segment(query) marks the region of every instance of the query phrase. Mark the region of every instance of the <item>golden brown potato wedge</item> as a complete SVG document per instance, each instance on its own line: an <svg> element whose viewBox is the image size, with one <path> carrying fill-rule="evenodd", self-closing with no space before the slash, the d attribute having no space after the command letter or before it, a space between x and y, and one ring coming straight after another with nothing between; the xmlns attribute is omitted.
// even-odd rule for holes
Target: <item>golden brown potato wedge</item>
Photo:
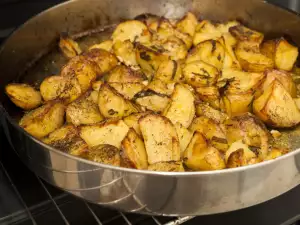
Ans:
<svg viewBox="0 0 300 225"><path fill-rule="evenodd" d="M180 32L189 34L192 38L194 36L198 22L196 17L193 13L189 12L187 14L176 23L176 27Z"/></svg>
<svg viewBox="0 0 300 225"><path fill-rule="evenodd" d="M51 77L46 77L43 81L40 86L40 92L44 100L47 101L53 100L59 98L60 96L66 89L67 84L71 82L68 82L68 78L61 76L49 76ZM78 91L81 92L81 89Z"/></svg>
<svg viewBox="0 0 300 225"><path fill-rule="evenodd" d="M122 164L126 167L138 169L146 169L148 168L148 164L147 153L143 141L135 131L133 128L130 128L126 136L122 141L121 145L121 149L120 156L121 154Z"/></svg>
<svg viewBox="0 0 300 225"><path fill-rule="evenodd" d="M12 102L17 106L25 110L30 110L35 108L39 106L42 102L42 98L40 92L36 90L31 86L27 84L16 83L12 83L7 85L6 84L5 91L6 93Z"/></svg>
<svg viewBox="0 0 300 225"><path fill-rule="evenodd" d="M176 131L179 139L181 154L181 159L183 156L184 152L191 140L193 136L193 132L192 132L186 128L181 124L177 122L175 125L174 123Z"/></svg>
<svg viewBox="0 0 300 225"><path fill-rule="evenodd" d="M103 120L104 118L100 113L97 103L92 98L91 93L86 93L88 94L84 95L78 99L67 106L66 113L66 120L76 126L97 123Z"/></svg>
<svg viewBox="0 0 300 225"><path fill-rule="evenodd" d="M213 24L210 21L206 20L202 20L196 27L196 32L193 39L193 45L195 46L202 42L210 40L215 40L221 37L222 36L222 32Z"/></svg>
<svg viewBox="0 0 300 225"><path fill-rule="evenodd" d="M134 113L128 116L123 119L127 126L134 129L138 135L142 136L142 134L140 130L140 126L138 121L139 121L140 118L150 113L148 112L142 112L140 113Z"/></svg>
<svg viewBox="0 0 300 225"><path fill-rule="evenodd" d="M104 117L109 118L121 118L129 115L132 113L138 112L138 108L131 102L127 100L121 95L113 88L107 84L102 84L99 91L98 100L98 105L100 112Z"/></svg>
<svg viewBox="0 0 300 225"><path fill-rule="evenodd" d="M269 152L267 156L264 160L270 160L275 159L289 152L289 150L285 148L275 148L273 147Z"/></svg>
<svg viewBox="0 0 300 225"><path fill-rule="evenodd" d="M46 104L25 114L20 121L19 124L24 129L33 136L37 138L42 138L46 136L50 133L62 126L64 122L65 107L62 103L54 101L53 102L49 102Z"/></svg>
<svg viewBox="0 0 300 225"><path fill-rule="evenodd" d="M297 59L298 55L298 48L295 46L291 45L288 41L283 38L280 38L276 44L275 53L275 64L278 69L289 71L292 70L295 63Z"/></svg>
<svg viewBox="0 0 300 225"><path fill-rule="evenodd" d="M119 149L112 145L106 144L99 144L101 145L94 146L90 148L90 150L85 158L90 159L88 160L94 161L100 163L116 166L120 166L121 162L119 151Z"/></svg>
<svg viewBox="0 0 300 225"><path fill-rule="evenodd" d="M72 58L80 54L81 54L82 51L80 47L76 41L75 41L70 37L66 34L62 34L60 37L59 45L60 49L64 55L68 58Z"/></svg>
<svg viewBox="0 0 300 225"><path fill-rule="evenodd" d="M120 66L117 66L109 72L108 76L106 80L107 82L112 83L135 83L137 82L142 83L146 81L147 79L147 77L142 73L138 71L134 71L128 67L127 67L123 65L118 65Z"/></svg>
<svg viewBox="0 0 300 225"><path fill-rule="evenodd" d="M184 153L184 162L187 167L193 170L213 170L224 169L225 167L225 163L222 154L215 148L207 144L206 140L202 134L196 131L187 148Z"/></svg>
<svg viewBox="0 0 300 225"><path fill-rule="evenodd" d="M253 103L253 110L255 114L263 121L267 124L274 127L292 127L296 125L300 122L300 112L292 97L280 82L276 80L274 80L259 98L256 99Z"/></svg>
<svg viewBox="0 0 300 225"><path fill-rule="evenodd" d="M148 163L153 164L157 162L176 161L180 161L180 149L179 140L174 125L165 117L154 114L149 114L139 119L140 129L142 133L144 140L147 153L148 157Z"/></svg>
<svg viewBox="0 0 300 225"><path fill-rule="evenodd" d="M61 72L61 76L71 79L77 79L78 82L80 86L82 93L86 92L91 86L93 81L96 79L98 73L99 74L100 73L99 68L95 62L87 60L85 57L80 55L73 58L62 68Z"/></svg>
<svg viewBox="0 0 300 225"><path fill-rule="evenodd" d="M89 50L94 49L92 48L97 48L105 50L109 52L113 51L112 50L113 44L112 40L106 40L98 44L92 45L93 46L89 47Z"/></svg>
<svg viewBox="0 0 300 225"><path fill-rule="evenodd" d="M172 60L180 60L185 59L188 53L188 50L186 46L182 40L181 39L174 36L171 36L166 39L161 41L158 41L154 42L154 46L159 47L157 48L162 49L161 51L163 55L170 56L168 57Z"/></svg>
<svg viewBox="0 0 300 225"><path fill-rule="evenodd" d="M139 69L138 62L137 64L135 49L133 43L129 40L122 41L118 40L113 44L113 50L115 54L119 60L121 62L133 69L135 70Z"/></svg>
<svg viewBox="0 0 300 225"><path fill-rule="evenodd" d="M273 60L274 60L275 55L276 43L278 41L274 40L266 40L268 41L264 41L261 45L260 48L260 52L269 58Z"/></svg>
<svg viewBox="0 0 300 225"><path fill-rule="evenodd" d="M234 94L235 93L226 92L225 96L223 97L224 101L226 97L227 104L230 104L230 106L226 105L226 110L224 110L228 115L233 116L239 115L247 112L251 112L252 110L252 103L254 99L254 95L250 92Z"/></svg>
<svg viewBox="0 0 300 225"><path fill-rule="evenodd" d="M245 144L240 140L233 143L232 143L228 150L226 152L225 156L226 166L229 168L239 167L242 166L254 164L259 162L259 160L254 152L251 151L246 144Z"/></svg>
<svg viewBox="0 0 300 225"><path fill-rule="evenodd" d="M212 146L222 151L226 151L228 148L228 144L227 142L225 130L224 131L223 127L207 117L203 116L201 116L194 119L189 129L193 132L197 131L201 133L205 138L211 142Z"/></svg>
<svg viewBox="0 0 300 225"><path fill-rule="evenodd" d="M300 111L300 98L295 98L294 101Z"/></svg>
<svg viewBox="0 0 300 225"><path fill-rule="evenodd" d="M100 80L98 80L94 82L93 81L92 86L93 90L99 92L101 86L104 82Z"/></svg>
<svg viewBox="0 0 300 225"><path fill-rule="evenodd" d="M196 89L197 94L198 92L198 97L203 101L209 103L209 105L216 109L219 109L220 107L220 94L218 88L215 86L210 86L208 87L200 87Z"/></svg>
<svg viewBox="0 0 300 225"><path fill-rule="evenodd" d="M151 81L146 88L148 90L150 90L162 95L166 95L169 96L173 93L175 85L175 83L171 82L165 82L161 80L157 79L155 79Z"/></svg>
<svg viewBox="0 0 300 225"><path fill-rule="evenodd" d="M237 116L231 118L225 122L226 132L227 139L230 146L234 142L241 140L247 145L259 148L258 150L260 159L264 159L266 156L269 148L269 144L270 134L263 123L256 117L249 113Z"/></svg>
<svg viewBox="0 0 300 225"><path fill-rule="evenodd" d="M135 95L136 94L144 89L145 87L146 86L141 83L110 83L108 84L112 87L126 99L127 99L131 100Z"/></svg>
<svg viewBox="0 0 300 225"><path fill-rule="evenodd" d="M120 23L113 32L112 37L113 42L114 44L117 40L122 41L130 40L132 42L149 43L151 39L151 34L148 29L146 25L142 22L137 20L128 20L128 21Z"/></svg>
<svg viewBox="0 0 300 225"><path fill-rule="evenodd" d="M236 46L237 42L237 41L230 33L226 33L222 35L223 43L224 49L225 47L225 52L223 64L223 69L230 68L242 69L241 68L240 64L235 54L234 50Z"/></svg>
<svg viewBox="0 0 300 225"><path fill-rule="evenodd" d="M228 116L224 113L211 107L208 103L201 102L201 103L196 104L196 114L198 117L203 116L205 116L213 120L217 123L222 123L226 120Z"/></svg>
<svg viewBox="0 0 300 225"><path fill-rule="evenodd" d="M155 75L155 79L157 79L161 80L165 82L176 82L181 80L182 78L182 70L181 66L179 62L174 60L166 60L160 64L157 70Z"/></svg>
<svg viewBox="0 0 300 225"><path fill-rule="evenodd" d="M179 162L173 161L169 161L171 162L159 162L149 165L148 170L154 171L169 172L183 172L185 171L183 166L182 162L178 161Z"/></svg>
<svg viewBox="0 0 300 225"><path fill-rule="evenodd" d="M59 93L58 99L60 99L65 103L67 104L72 102L81 96L85 91L80 84L77 78L75 77L64 77L66 83L62 92L60 94L60 89L58 87L58 92ZM50 82L50 86L46 87L50 89L52 84ZM86 81L88 81L87 79Z"/></svg>
<svg viewBox="0 0 300 225"><path fill-rule="evenodd" d="M158 22L160 18L159 16L148 13L144 13L142 14L141 14L135 17L134 19L142 22L148 26L149 27L152 23L157 22Z"/></svg>
<svg viewBox="0 0 300 225"><path fill-rule="evenodd" d="M99 71L97 76L102 75L107 72L114 68L116 66L117 66L118 61L115 55L103 49L95 48L92 49L82 54L88 60L97 64L100 69L100 73Z"/></svg>
<svg viewBox="0 0 300 225"><path fill-rule="evenodd" d="M146 90L138 93L134 96L133 100L139 105L143 108L156 112L160 113L163 112L168 105L170 101L170 98L166 95L160 94L155 92L151 90Z"/></svg>
<svg viewBox="0 0 300 225"><path fill-rule="evenodd" d="M178 122L184 126L185 128L189 127L195 115L195 106L194 102L195 100L193 93L188 88L181 84L176 84L175 87L174 91L171 97L171 101L167 108L165 110L163 114L166 117L174 124Z"/></svg>
<svg viewBox="0 0 300 225"><path fill-rule="evenodd" d="M231 27L230 26L229 31L237 40L245 42L254 42L259 44L263 41L264 37L265 36L261 33L250 29L242 25L236 25L238 26Z"/></svg>
<svg viewBox="0 0 300 225"><path fill-rule="evenodd" d="M91 147L103 144L107 144L115 146L115 147L120 148L121 146L121 142L124 138L128 132L129 128L122 120L110 120L112 121L107 121L103 123L90 125L82 126L79 129L79 133L82 139Z"/></svg>
<svg viewBox="0 0 300 225"><path fill-rule="evenodd" d="M190 51L186 60L186 63L188 63L201 60L208 64L217 68L218 69L222 69L225 55L225 50L223 46L219 41L213 40L206 40L208 41L201 42Z"/></svg>
<svg viewBox="0 0 300 225"><path fill-rule="evenodd" d="M197 60L199 61L194 61L186 64L184 68L183 69L183 74L186 82L191 85L191 86L196 87L210 86L215 84L219 76L219 72L217 68L203 61Z"/></svg>

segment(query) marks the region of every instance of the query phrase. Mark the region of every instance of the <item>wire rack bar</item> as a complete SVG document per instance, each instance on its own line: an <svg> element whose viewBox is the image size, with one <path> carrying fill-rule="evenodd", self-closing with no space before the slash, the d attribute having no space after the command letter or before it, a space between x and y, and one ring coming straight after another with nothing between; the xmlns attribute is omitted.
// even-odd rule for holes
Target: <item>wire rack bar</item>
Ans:
<svg viewBox="0 0 300 225"><path fill-rule="evenodd" d="M121 215L128 225L132 225L132 224L128 219L123 213L119 211L120 215Z"/></svg>
<svg viewBox="0 0 300 225"><path fill-rule="evenodd" d="M98 217L95 213L91 208L87 202L85 200L84 203L89 210L90 212L91 213L98 224L99 225L103 225L99 218Z"/></svg>
<svg viewBox="0 0 300 225"><path fill-rule="evenodd" d="M157 225L162 225L153 215L152 218Z"/></svg>
<svg viewBox="0 0 300 225"><path fill-rule="evenodd" d="M184 223L194 218L193 216L187 216L185 217L178 217L176 220L168 222L169 223L163 224L166 225L179 225Z"/></svg>
<svg viewBox="0 0 300 225"><path fill-rule="evenodd" d="M16 187L4 166L0 160L0 165L3 170L3 171L5 174L5 175L8 179L14 191L21 202L21 203L24 207L26 211L26 212L31 220L33 224L33 225L37 225L37 224L33 217L24 200Z"/></svg>

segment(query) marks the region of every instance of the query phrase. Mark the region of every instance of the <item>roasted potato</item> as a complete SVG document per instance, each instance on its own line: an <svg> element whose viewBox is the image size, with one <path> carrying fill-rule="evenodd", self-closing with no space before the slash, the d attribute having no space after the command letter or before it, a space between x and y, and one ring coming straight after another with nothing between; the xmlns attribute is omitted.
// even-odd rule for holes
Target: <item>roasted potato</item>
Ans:
<svg viewBox="0 0 300 225"><path fill-rule="evenodd" d="M274 57L276 68L283 70L289 71L292 70L295 63L297 59L298 55L298 48L292 45L287 41L283 38L282 38L277 41L275 49L275 59Z"/></svg>
<svg viewBox="0 0 300 225"><path fill-rule="evenodd" d="M138 63L137 63L135 50L134 46L130 40L127 40L123 41L117 40L113 45L113 50L115 54L119 60L121 62L133 69L135 70L139 69Z"/></svg>
<svg viewBox="0 0 300 225"><path fill-rule="evenodd" d="M122 161L122 164L126 167L138 169L147 169L148 167L147 153L143 141L135 131L133 128L130 128L126 136L122 141L121 146L121 151L120 153Z"/></svg>
<svg viewBox="0 0 300 225"><path fill-rule="evenodd" d="M300 112L292 97L280 82L275 79L264 92L262 95L253 102L253 110L256 116L257 116L264 122L270 126L275 127L292 127L296 125L300 122Z"/></svg>
<svg viewBox="0 0 300 225"><path fill-rule="evenodd" d="M92 86L93 90L99 92L101 86L104 82L100 80L98 80L94 82L93 81Z"/></svg>
<svg viewBox="0 0 300 225"><path fill-rule="evenodd" d="M97 123L103 120L104 119L102 115L101 115L97 104L92 98L91 93L87 93L87 94L81 97L67 106L66 111L66 120L76 126Z"/></svg>
<svg viewBox="0 0 300 225"><path fill-rule="evenodd" d="M225 109L224 111L230 116L236 116L247 112L251 112L252 110L252 103L254 99L254 95L250 92L234 94L235 93L226 92L226 94L224 95L222 100L227 102L225 104Z"/></svg>
<svg viewBox="0 0 300 225"><path fill-rule="evenodd" d="M254 42L258 44L261 44L263 40L264 36L262 33L252 30L244 26L239 24L240 25L234 26L229 28L229 32L239 41L244 42Z"/></svg>
<svg viewBox="0 0 300 225"><path fill-rule="evenodd" d="M86 59L97 64L100 71L96 74L99 76L100 76L109 71L116 66L117 66L118 61L115 55L103 49L98 48L94 48L82 54Z"/></svg>
<svg viewBox="0 0 300 225"><path fill-rule="evenodd" d="M181 60L185 59L188 53L188 50L184 42L179 38L174 36L171 36L167 38L167 39L159 41L154 42L154 47L161 49L161 53L164 55L168 56L171 60Z"/></svg>
<svg viewBox="0 0 300 225"><path fill-rule="evenodd" d="M223 45L225 49L225 53L223 63L223 69L230 68L242 69L241 68L239 61L238 61L234 51L235 47L236 47L237 41L230 33L224 33L222 37L223 41Z"/></svg>
<svg viewBox="0 0 300 225"><path fill-rule="evenodd" d="M203 116L207 117L213 120L217 123L222 123L226 120L228 116L224 113L211 107L208 103L200 102L202 103L197 103L195 109L196 107L196 114L198 117Z"/></svg>
<svg viewBox="0 0 300 225"><path fill-rule="evenodd" d="M148 157L148 163L153 164L157 162L178 161L180 160L180 148L178 136L175 128L171 121L164 117L154 114L149 114L139 119L140 129L143 136Z"/></svg>
<svg viewBox="0 0 300 225"><path fill-rule="evenodd" d="M196 88L196 92L197 92L199 98L203 101L209 103L209 105L216 109L219 109L220 107L220 94L218 88L215 86L209 86L207 87L202 87Z"/></svg>
<svg viewBox="0 0 300 225"><path fill-rule="evenodd" d="M229 168L239 167L242 166L254 164L259 162L259 160L254 152L251 151L246 144L245 144L240 140L231 144L231 145L227 151L226 150L225 156L226 166Z"/></svg>
<svg viewBox="0 0 300 225"><path fill-rule="evenodd" d="M154 171L169 172L183 172L185 171L183 166L182 162L178 161L179 162L173 161L169 161L171 162L159 162L152 164L148 166L148 170Z"/></svg>
<svg viewBox="0 0 300 225"><path fill-rule="evenodd" d="M191 86L196 87L210 86L215 84L216 83L219 76L219 72L217 68L209 64L204 62L205 61L197 60L199 61L194 61L186 64L184 68L183 69L183 74L186 82L191 85Z"/></svg>
<svg viewBox="0 0 300 225"><path fill-rule="evenodd" d="M128 21L120 23L116 28L113 33L112 36L113 43L114 43L118 40L124 42L122 41L130 40L131 42L148 43L150 42L151 38L151 34L148 29L146 25L142 22L137 20L128 20Z"/></svg>
<svg viewBox="0 0 300 225"><path fill-rule="evenodd" d="M64 121L65 107L62 103L54 101L46 103L46 104L27 113L23 116L19 123L20 126L33 136L37 138L42 138L46 136L63 125Z"/></svg>
<svg viewBox="0 0 300 225"><path fill-rule="evenodd" d="M222 36L222 32L218 29L217 30L216 26L209 21L207 20L202 20L196 27L196 32L193 39L193 45L195 46L202 42L210 40L215 40L221 37Z"/></svg>
<svg viewBox="0 0 300 225"><path fill-rule="evenodd" d="M171 101L167 108L165 110L163 114L166 117L174 124L178 122L184 126L186 128L188 128L192 121L195 115L195 105L194 103L195 99L193 93L188 88L181 84L176 84L175 87L174 91L171 97Z"/></svg>
<svg viewBox="0 0 300 225"><path fill-rule="evenodd" d="M158 68L155 75L155 79L157 79L161 80L165 82L177 82L181 80L182 78L182 70L181 66L179 62L174 60L166 60L161 63Z"/></svg>
<svg viewBox="0 0 300 225"><path fill-rule="evenodd" d="M223 46L219 41L213 40L206 40L208 41L201 42L190 51L186 60L186 63L189 63L200 60L218 69L222 69L225 55L225 50Z"/></svg>
<svg viewBox="0 0 300 225"><path fill-rule="evenodd" d="M94 146L90 148L90 150L87 155L86 158L92 161L94 161L100 163L107 164L115 166L120 166L121 162L119 151L119 149L112 145L106 144L99 144L101 145Z"/></svg>
<svg viewBox="0 0 300 225"><path fill-rule="evenodd" d="M180 32L189 34L192 38L194 36L198 22L196 17L193 13L189 12L185 15L185 16L176 23L176 27Z"/></svg>
<svg viewBox="0 0 300 225"><path fill-rule="evenodd" d="M44 100L47 101L53 100L59 98L62 93L67 89L66 87L68 83L70 83L68 78L61 76L49 76L51 77L46 77L43 81L40 86L40 92ZM79 93L81 93L81 90L79 86Z"/></svg>
<svg viewBox="0 0 300 225"><path fill-rule="evenodd" d="M150 90L162 95L166 95L169 96L173 93L175 85L175 83L171 82L165 82L161 80L157 79L154 79L154 80L150 82L146 88L148 90Z"/></svg>
<svg viewBox="0 0 300 225"><path fill-rule="evenodd" d="M121 120L111 120L99 124L87 125L79 127L79 133L82 139L91 147L99 145L106 144L112 145L118 148L120 148L121 147L121 143L124 138L129 130L129 127Z"/></svg>
<svg viewBox="0 0 300 225"><path fill-rule="evenodd" d="M134 113L128 116L123 119L127 126L134 129L137 134L141 136L142 136L142 132L141 134L140 127L139 122L138 122L140 118L150 113L148 112L143 112L139 113Z"/></svg>
<svg viewBox="0 0 300 225"><path fill-rule="evenodd" d="M226 134L227 140L230 145L235 142L241 140L247 145L259 148L258 150L260 159L265 158L267 154L269 146L270 134L263 123L256 117L249 113L245 113L245 114L237 116L231 118L225 122Z"/></svg>
<svg viewBox="0 0 300 225"><path fill-rule="evenodd" d="M177 123L174 124L175 126L176 131L179 139L181 154L181 159L183 156L183 154L185 150L190 142L192 137L193 137L193 132L192 132L186 128L181 124L177 122Z"/></svg>
<svg viewBox="0 0 300 225"><path fill-rule="evenodd" d="M35 108L39 106L42 102L42 98L40 92L36 90L31 86L27 84L13 83L9 84L5 87L5 89L6 93L12 102L17 106L25 110L30 110Z"/></svg>
<svg viewBox="0 0 300 225"><path fill-rule="evenodd" d="M266 40L268 41L264 41L260 46L260 52L269 58L273 60L275 60L275 56L276 42L278 41L274 40Z"/></svg>
<svg viewBox="0 0 300 225"><path fill-rule="evenodd" d="M120 94L126 99L127 99L131 100L135 95L136 94L144 89L145 87L146 86L141 83L110 83L108 84L112 87Z"/></svg>
<svg viewBox="0 0 300 225"><path fill-rule="evenodd" d="M138 93L134 96L133 100L139 105L143 108L156 112L161 113L159 112L163 112L168 105L170 101L170 98L166 95L160 94L155 92L151 90L146 90Z"/></svg>
<svg viewBox="0 0 300 225"><path fill-rule="evenodd" d="M263 160L270 160L275 159L289 152L289 150L285 148L275 148L273 147L268 153L267 157Z"/></svg>
<svg viewBox="0 0 300 225"><path fill-rule="evenodd" d="M224 169L225 167L225 163L222 155L217 149L213 147L208 145L206 140L202 134L196 131L187 148L184 153L184 164L189 168L193 170L213 170Z"/></svg>
<svg viewBox="0 0 300 225"><path fill-rule="evenodd" d="M113 88L107 84L102 84L99 91L98 100L98 105L100 112L104 117L109 118L121 118L127 116L131 114L139 111L137 107L131 102L127 100L121 95Z"/></svg>
<svg viewBox="0 0 300 225"><path fill-rule="evenodd" d="M68 77L64 77L64 81L62 82L66 82L66 84L61 86L63 86L63 90L61 93L61 90L59 86L56 86L57 90L59 94L58 98L54 98L57 99L59 99L63 101L63 102L67 104L72 102L81 96L85 91L80 84L78 80L75 76L71 77L67 76ZM51 88L52 83L48 83L46 88ZM50 90L49 92L49 96L51 96ZM53 94L53 98L55 95L56 94ZM54 84L56 82L55 80Z"/></svg>
<svg viewBox="0 0 300 225"><path fill-rule="evenodd" d="M194 119L190 127L188 128L192 131L190 132L194 132L196 131L201 133L205 138L211 142L212 146L222 151L226 151L228 148L228 143L226 137L225 129L219 124L218 124L211 119L208 119L210 118L203 116L201 116Z"/></svg>
<svg viewBox="0 0 300 225"><path fill-rule="evenodd" d="M102 49L107 51L110 52L112 51L113 44L112 40L107 40L105 41L104 41L98 44L92 45L94 46L89 47L89 51L90 50L94 48Z"/></svg>
<svg viewBox="0 0 300 225"><path fill-rule="evenodd" d="M144 83L147 79L147 78L143 73L138 71L134 71L128 67L127 67L123 65L118 65L120 66L117 66L109 72L108 76L106 80L107 82L112 83L136 83L136 82L140 83Z"/></svg>
<svg viewBox="0 0 300 225"><path fill-rule="evenodd" d="M82 51L80 47L76 41L75 41L70 37L66 34L63 33L60 37L59 45L60 49L64 55L68 58L72 58L80 54L81 54Z"/></svg>

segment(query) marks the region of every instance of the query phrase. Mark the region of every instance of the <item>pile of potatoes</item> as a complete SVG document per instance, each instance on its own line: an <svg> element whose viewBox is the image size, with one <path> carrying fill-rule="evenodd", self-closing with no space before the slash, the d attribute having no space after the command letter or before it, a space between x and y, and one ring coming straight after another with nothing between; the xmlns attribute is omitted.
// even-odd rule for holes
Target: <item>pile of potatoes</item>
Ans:
<svg viewBox="0 0 300 225"><path fill-rule="evenodd" d="M295 65L298 55L298 48L283 38L271 40L264 40L264 34L246 27L237 21L229 21L225 23L216 23L206 20L198 21L194 14L189 12L178 21L145 14L119 24L113 32L110 39L92 46L86 51L82 51L78 43L67 36L61 37L59 44L61 51L69 60L58 75L48 77L40 84L39 91L27 84L14 83L6 85L6 93L14 104L27 111L19 123L31 135L56 148L67 153L97 162L117 166L147 170L175 172L213 170L244 166L276 158L288 152L289 149L272 145L280 132L274 130L272 134L267 128L291 128L300 123L299 101L295 83L293 79L299 70Z"/></svg>

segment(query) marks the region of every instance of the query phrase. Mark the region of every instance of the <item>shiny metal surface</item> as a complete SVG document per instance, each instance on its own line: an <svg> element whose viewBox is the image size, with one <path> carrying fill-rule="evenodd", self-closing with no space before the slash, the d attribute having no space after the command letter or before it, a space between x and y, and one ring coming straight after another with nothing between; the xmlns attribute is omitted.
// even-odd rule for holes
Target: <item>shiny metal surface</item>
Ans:
<svg viewBox="0 0 300 225"><path fill-rule="evenodd" d="M30 78L31 74L23 74L24 70L34 63L56 43L59 33L65 31L75 35L91 29L107 26L143 13L150 13L162 16L178 18L189 10L201 17L217 20L225 20L238 18L251 27L266 33L269 37L287 34L300 46L300 19L297 15L258 0L244 0L240 1L230 0L170 0L166 1L154 0L73 0L60 5L40 14L26 23L7 40L0 53L0 67L1 75L0 90L1 110L4 115L2 118L6 134L12 146L24 163L46 181L70 193L101 205L126 211L157 215L199 215L219 213L243 208L263 202L287 191L300 183L300 153L299 131L294 132L289 135L294 151L278 159L251 166L220 171L173 173L142 171L114 167L91 162L68 155L43 144L23 131L15 122L19 114L14 106L8 100L4 94L3 87L9 82L25 76ZM49 71L50 75L56 71Z"/></svg>

